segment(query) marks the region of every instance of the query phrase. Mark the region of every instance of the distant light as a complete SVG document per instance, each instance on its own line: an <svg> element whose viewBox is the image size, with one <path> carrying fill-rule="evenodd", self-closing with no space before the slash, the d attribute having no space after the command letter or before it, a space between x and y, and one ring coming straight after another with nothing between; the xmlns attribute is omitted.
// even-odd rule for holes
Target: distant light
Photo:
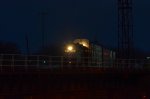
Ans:
<svg viewBox="0 0 150 99"><path fill-rule="evenodd" d="M150 57L146 57L146 59L150 59Z"/></svg>
<svg viewBox="0 0 150 99"><path fill-rule="evenodd" d="M45 64L46 62L44 59L43 63Z"/></svg>
<svg viewBox="0 0 150 99"><path fill-rule="evenodd" d="M147 99L147 95L146 97L144 94L143 99Z"/></svg>

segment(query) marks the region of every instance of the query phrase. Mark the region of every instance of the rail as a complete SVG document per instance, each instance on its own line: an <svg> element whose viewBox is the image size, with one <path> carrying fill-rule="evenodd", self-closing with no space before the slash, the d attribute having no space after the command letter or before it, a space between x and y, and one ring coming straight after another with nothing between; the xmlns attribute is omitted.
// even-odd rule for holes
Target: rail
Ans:
<svg viewBox="0 0 150 99"><path fill-rule="evenodd" d="M142 60L130 59L112 60L111 59L107 60L103 60L99 58L83 57L73 57L57 56L53 56L35 55L2 55L1 53L0 58L0 72L5 72L9 71L13 72L20 71L28 71L32 70L36 71L45 70L58 70L56 69L64 70L69 68L70 69L89 69L93 68L98 69L110 69L127 70L144 70L142 69L149 70L150 68L150 60Z"/></svg>

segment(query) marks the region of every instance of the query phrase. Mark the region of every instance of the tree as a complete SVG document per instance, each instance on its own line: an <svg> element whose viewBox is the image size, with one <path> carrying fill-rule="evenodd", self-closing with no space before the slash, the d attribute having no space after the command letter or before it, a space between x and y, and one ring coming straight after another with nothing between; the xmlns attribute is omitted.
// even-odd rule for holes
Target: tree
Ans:
<svg viewBox="0 0 150 99"><path fill-rule="evenodd" d="M0 42L0 54L20 54L21 52L18 47L15 43L7 42Z"/></svg>
<svg viewBox="0 0 150 99"><path fill-rule="evenodd" d="M64 51L62 47L62 45L52 44L50 45L40 49L36 54L44 55L55 56L62 56Z"/></svg>

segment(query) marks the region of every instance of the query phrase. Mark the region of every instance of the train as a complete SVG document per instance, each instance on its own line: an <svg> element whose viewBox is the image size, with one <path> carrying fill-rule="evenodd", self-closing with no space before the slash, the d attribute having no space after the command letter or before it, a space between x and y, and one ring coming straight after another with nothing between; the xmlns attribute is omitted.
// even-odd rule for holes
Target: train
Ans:
<svg viewBox="0 0 150 99"><path fill-rule="evenodd" d="M74 63L82 64L90 66L103 66L107 67L112 66L113 63L116 58L116 52L101 45L100 44L91 42L87 39L76 39L70 42L65 44L64 53L64 55L68 61L69 64L76 64Z"/></svg>

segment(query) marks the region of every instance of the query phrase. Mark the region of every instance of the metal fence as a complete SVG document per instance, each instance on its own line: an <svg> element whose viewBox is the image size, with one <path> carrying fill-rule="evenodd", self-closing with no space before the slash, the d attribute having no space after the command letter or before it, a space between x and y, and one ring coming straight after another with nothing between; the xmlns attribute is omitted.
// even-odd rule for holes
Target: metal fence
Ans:
<svg viewBox="0 0 150 99"><path fill-rule="evenodd" d="M32 70L36 71L45 70L54 70L59 69L64 70L69 68L70 69L75 69L73 68L80 69L82 68L87 69L95 68L100 69L109 69L126 70L149 70L150 66L150 60L138 60L134 59L126 60L128 59L114 60L109 60L97 61L100 59L93 58L96 60L94 60L90 57L79 57L81 58L73 57L55 56L34 55L5 55L7 54L3 55L1 53L0 58L0 72L9 71L14 71L12 72L19 71L28 71Z"/></svg>

